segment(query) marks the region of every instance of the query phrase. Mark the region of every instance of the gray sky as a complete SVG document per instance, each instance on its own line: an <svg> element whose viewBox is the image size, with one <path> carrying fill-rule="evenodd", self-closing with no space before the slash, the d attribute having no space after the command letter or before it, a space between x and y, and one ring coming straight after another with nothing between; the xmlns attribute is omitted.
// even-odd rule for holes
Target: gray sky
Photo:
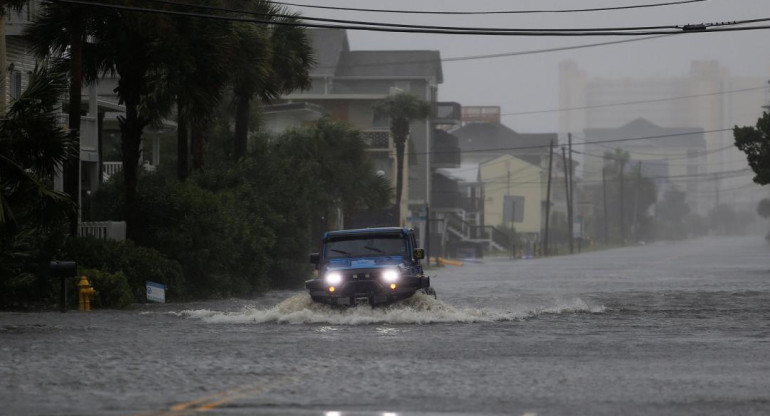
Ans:
<svg viewBox="0 0 770 416"><path fill-rule="evenodd" d="M742 32L690 34L602 47L520 56L443 63L444 83L439 86L439 98L443 101L456 101L464 105L501 105L503 114L527 111L554 109L558 107L558 66L561 61L571 59L591 77L631 78L676 77L687 75L692 60L715 59L728 68L731 75L770 78L770 50L767 46L770 30L755 30ZM703 2L652 8L599 12L551 14L450 16L333 11L293 7L305 16L424 25L524 28L566 28L676 25L719 22L770 17L770 0L711 0ZM527 37L409 34L356 31L349 31L348 36L353 50L420 49L440 50L443 59L450 58L524 51L621 40L630 37ZM404 10L463 11L517 10L610 7L662 3L673 0L515 0L410 0L373 1L351 0L294 0L298 3L331 6ZM503 123L520 132L554 132L558 130L556 113L504 116Z"/></svg>

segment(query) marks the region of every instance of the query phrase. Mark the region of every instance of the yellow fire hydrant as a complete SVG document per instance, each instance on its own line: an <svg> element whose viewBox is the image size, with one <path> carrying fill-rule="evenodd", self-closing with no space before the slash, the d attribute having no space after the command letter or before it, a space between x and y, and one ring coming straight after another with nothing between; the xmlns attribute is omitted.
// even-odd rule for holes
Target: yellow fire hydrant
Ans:
<svg viewBox="0 0 770 416"><path fill-rule="evenodd" d="M90 302L91 298L96 292L90 284L86 276L84 274L77 285L79 289L79 311L90 311Z"/></svg>

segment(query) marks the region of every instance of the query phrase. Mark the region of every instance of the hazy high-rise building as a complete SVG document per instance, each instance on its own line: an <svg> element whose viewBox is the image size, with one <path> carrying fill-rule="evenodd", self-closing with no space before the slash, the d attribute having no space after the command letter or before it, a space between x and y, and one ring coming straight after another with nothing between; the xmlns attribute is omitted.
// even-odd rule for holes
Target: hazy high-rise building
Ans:
<svg viewBox="0 0 770 416"><path fill-rule="evenodd" d="M723 173L747 169L745 173L721 179L708 193L713 194L714 202L751 203L756 199L752 192L751 179L753 174L747 167L745 155L734 147L732 128L736 126L753 126L770 100L768 78L731 76L728 69L713 60L691 62L690 72L680 77L625 78L620 76L611 78L591 77L573 61L561 62L559 73L559 105L560 109L559 128L560 138L572 133L577 142L590 141L591 137L585 137L587 129L617 129L640 117L663 128L696 127L702 129L706 147L699 172L717 177L731 176ZM623 142L617 142L611 147L623 147Z"/></svg>

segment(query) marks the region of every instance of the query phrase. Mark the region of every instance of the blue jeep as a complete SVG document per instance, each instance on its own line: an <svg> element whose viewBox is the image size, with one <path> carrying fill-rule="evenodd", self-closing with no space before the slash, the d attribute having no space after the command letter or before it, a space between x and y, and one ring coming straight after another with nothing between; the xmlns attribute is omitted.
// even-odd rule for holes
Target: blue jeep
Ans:
<svg viewBox="0 0 770 416"><path fill-rule="evenodd" d="M316 265L317 277L307 281L305 285L314 301L335 305L353 306L359 304L379 305L391 303L411 296L418 290L435 297L435 292L430 286L430 278L424 275L420 260L424 258L424 250L416 247L416 238L412 229L392 227L329 231L323 237L320 253L311 253L310 262Z"/></svg>

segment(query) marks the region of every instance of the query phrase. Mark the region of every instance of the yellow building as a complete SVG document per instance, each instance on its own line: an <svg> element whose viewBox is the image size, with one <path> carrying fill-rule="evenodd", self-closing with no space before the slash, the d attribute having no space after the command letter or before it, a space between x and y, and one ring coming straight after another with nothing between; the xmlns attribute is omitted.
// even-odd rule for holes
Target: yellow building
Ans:
<svg viewBox="0 0 770 416"><path fill-rule="evenodd" d="M545 200L544 177L540 167L524 160L510 155L504 155L482 163L479 168L480 182L484 183L484 224L505 228L515 227L517 232L533 239L537 240L541 231L543 220L542 205Z"/></svg>

